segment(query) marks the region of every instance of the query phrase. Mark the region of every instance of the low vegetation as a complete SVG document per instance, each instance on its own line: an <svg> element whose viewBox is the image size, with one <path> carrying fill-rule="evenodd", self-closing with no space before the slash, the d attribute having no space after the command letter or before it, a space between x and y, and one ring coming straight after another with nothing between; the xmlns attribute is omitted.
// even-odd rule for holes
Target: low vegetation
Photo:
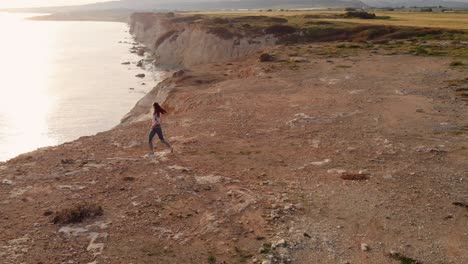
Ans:
<svg viewBox="0 0 468 264"><path fill-rule="evenodd" d="M80 204L71 208L67 208L59 211L54 215L53 222L55 224L63 224L78 223L83 221L85 219L103 215L103 210L101 206L96 205L92 204Z"/></svg>
<svg viewBox="0 0 468 264"><path fill-rule="evenodd" d="M352 18L369 19L374 19L378 17L373 13L371 13L363 11L349 11L344 14L345 19L346 18Z"/></svg>
<svg viewBox="0 0 468 264"><path fill-rule="evenodd" d="M463 59L468 57L468 34L463 25L457 29L448 18L447 14L434 14L434 21L442 21L436 27L432 27L433 23L427 23L427 27L422 27L422 23L412 23L416 26L404 26L395 22L397 17L401 21L402 14L397 12L373 13L361 11L349 11L347 12L271 12L254 13L250 12L242 13L200 13L179 15L170 19L173 21L191 23L201 23L210 28L209 32L225 39L230 39L240 37L253 37L265 34L271 34L280 39L279 43L288 45L297 44L304 44L316 42L349 42L354 43L346 46L340 46L341 51L348 49L370 48L385 49L388 55L397 54L409 54L421 56L449 56ZM453 14L453 18L468 22L468 14ZM422 18L418 21L426 21L427 14L415 13L414 16ZM413 14L405 14L404 18L409 21ZM452 67L464 66L457 64ZM364 24L359 21L369 21ZM442 26L448 27L443 30Z"/></svg>
<svg viewBox="0 0 468 264"><path fill-rule="evenodd" d="M398 261L402 264L420 264L422 263L414 259L403 255L399 253L394 253L396 254L391 254L390 257Z"/></svg>
<svg viewBox="0 0 468 264"><path fill-rule="evenodd" d="M259 58L259 61L262 62L267 62L272 61L274 60L274 56L268 53L262 53Z"/></svg>
<svg viewBox="0 0 468 264"><path fill-rule="evenodd" d="M464 66L465 64L461 61L454 61L450 63L450 66L455 67Z"/></svg>

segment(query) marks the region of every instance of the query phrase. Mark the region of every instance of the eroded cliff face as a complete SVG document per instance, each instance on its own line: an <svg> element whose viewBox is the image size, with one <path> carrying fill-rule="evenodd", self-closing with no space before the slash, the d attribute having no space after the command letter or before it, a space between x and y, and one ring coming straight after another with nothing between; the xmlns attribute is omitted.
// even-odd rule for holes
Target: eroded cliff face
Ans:
<svg viewBox="0 0 468 264"><path fill-rule="evenodd" d="M261 34L248 36L241 34L234 34L226 30L230 25L219 25L215 22L209 25L197 20L197 16L187 17L174 17L167 14L147 13L136 13L131 16L130 31L135 37L137 41L142 43L148 47L154 55L157 64L176 67L180 66L185 67L191 67L195 65L213 62L225 62L236 58L250 55L266 47L275 45L277 40L274 36Z"/></svg>
<svg viewBox="0 0 468 264"><path fill-rule="evenodd" d="M138 42L142 43L153 53L157 64L175 68L189 68L193 66L208 63L229 61L238 58L251 55L265 48L275 45L278 40L272 35L258 34L258 35L234 33L224 30L227 25L220 26L215 24L208 25L198 21L196 16L188 17L174 17L167 14L147 13L136 13L131 16L130 31ZM131 111L122 119L122 124L126 124L144 120L149 118L153 101L163 104L177 85L172 78L168 78L159 84L139 101Z"/></svg>

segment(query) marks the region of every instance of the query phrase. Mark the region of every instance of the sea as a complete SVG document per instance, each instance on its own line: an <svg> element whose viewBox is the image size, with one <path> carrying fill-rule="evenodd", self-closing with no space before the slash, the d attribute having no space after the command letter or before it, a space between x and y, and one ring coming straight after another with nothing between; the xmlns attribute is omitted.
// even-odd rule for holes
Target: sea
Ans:
<svg viewBox="0 0 468 264"><path fill-rule="evenodd" d="M118 124L121 119L161 78L163 72L155 69L140 69L134 63L143 58L129 52L133 41L126 23L104 22L35 21L24 19L34 14L0 13L0 161L5 161L23 153L43 147L56 145L110 129ZM147 76L142 79L134 76L144 72ZM129 65L123 65L122 62L133 62Z"/></svg>

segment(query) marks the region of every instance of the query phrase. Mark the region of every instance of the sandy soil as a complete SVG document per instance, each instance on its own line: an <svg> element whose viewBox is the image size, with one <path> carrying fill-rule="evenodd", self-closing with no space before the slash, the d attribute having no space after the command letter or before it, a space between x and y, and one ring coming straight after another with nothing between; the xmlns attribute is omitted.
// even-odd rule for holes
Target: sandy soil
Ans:
<svg viewBox="0 0 468 264"><path fill-rule="evenodd" d="M406 56L386 56L363 51L357 56L328 58L306 53L307 62L282 61L259 63L256 56L225 64L200 66L170 80L178 85L165 104L171 113L165 119L164 132L177 151L171 155L159 142L157 159L144 159L149 122L138 122L59 146L42 149L0 164L0 263L331 263L468 263L468 210L468 111L464 103L447 81L463 79L466 72L449 68L450 59ZM62 225L52 223L55 213L83 202L102 206L103 216L87 218L81 223ZM278 47L271 51L286 60L294 47ZM367 178L363 180L343 180L343 174L349 177ZM319 44L311 48L319 51Z"/></svg>

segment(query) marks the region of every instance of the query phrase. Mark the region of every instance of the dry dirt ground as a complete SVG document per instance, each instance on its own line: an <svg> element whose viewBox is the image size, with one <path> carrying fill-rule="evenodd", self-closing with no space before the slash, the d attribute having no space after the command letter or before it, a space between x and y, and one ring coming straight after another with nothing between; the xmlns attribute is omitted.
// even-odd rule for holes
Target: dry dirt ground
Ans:
<svg viewBox="0 0 468 264"><path fill-rule="evenodd" d="M308 60L303 62L281 61L258 63L258 55L230 63L203 65L169 81L178 85L165 104L171 113L165 117L164 132L177 151L171 155L159 142L157 159L144 158L149 122L134 123L58 146L46 148L23 155L0 165L0 263L287 263L468 263L468 130L468 108L454 90L465 85L466 71L449 68L450 59L398 55L390 56L362 51L354 56L325 56L302 54ZM82 222L68 224L52 223L58 211L84 203L103 207L102 215L84 218ZM278 47L271 51L279 58L287 58L295 48ZM321 45L314 45L310 50L321 50Z"/></svg>

